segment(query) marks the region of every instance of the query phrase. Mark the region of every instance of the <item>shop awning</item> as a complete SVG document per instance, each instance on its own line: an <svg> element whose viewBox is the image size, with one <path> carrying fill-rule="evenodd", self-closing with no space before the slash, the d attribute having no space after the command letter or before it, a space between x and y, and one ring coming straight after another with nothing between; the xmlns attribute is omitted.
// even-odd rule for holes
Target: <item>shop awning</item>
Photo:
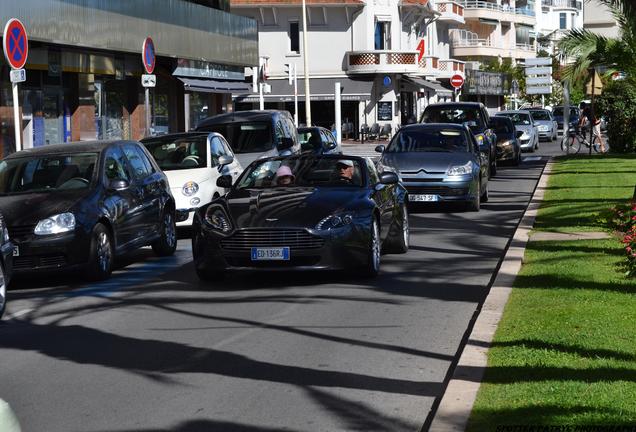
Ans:
<svg viewBox="0 0 636 432"><path fill-rule="evenodd" d="M454 94L451 90L444 88L441 84L427 80L422 78L415 77L404 76L403 81L419 88L425 88L434 91L437 95L446 96Z"/></svg>
<svg viewBox="0 0 636 432"><path fill-rule="evenodd" d="M193 78L177 77L177 78L184 83L184 91L216 93L244 93L250 90L251 86L247 83L238 81L231 81L208 79L197 79Z"/></svg>
<svg viewBox="0 0 636 432"><path fill-rule="evenodd" d="M480 16L479 21L480 23L488 25L496 26L498 25L500 21L497 19L485 18L481 18Z"/></svg>
<svg viewBox="0 0 636 432"><path fill-rule="evenodd" d="M310 95L312 101L325 101L334 100L335 83L339 81L341 89L341 100L346 101L360 101L371 100L373 80L366 80L354 79L346 77L338 78L310 78ZM270 79L267 83L271 86L271 93L264 94L264 98L269 102L275 101L280 102L294 102L294 87L288 83L288 79L280 80L282 79L274 80ZM235 95L235 102L259 102L259 95L248 90L250 93ZM298 79L298 101L305 101L304 79Z"/></svg>

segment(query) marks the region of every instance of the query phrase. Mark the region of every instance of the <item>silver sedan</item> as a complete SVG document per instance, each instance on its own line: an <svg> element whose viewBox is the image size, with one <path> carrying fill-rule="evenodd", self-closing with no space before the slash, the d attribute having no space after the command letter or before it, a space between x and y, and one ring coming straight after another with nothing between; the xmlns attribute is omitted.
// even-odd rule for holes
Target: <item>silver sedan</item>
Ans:
<svg viewBox="0 0 636 432"><path fill-rule="evenodd" d="M531 115L533 120L537 126L538 131L540 139L547 139L552 141L557 139L557 135L558 125L556 121L549 110L536 108L528 109Z"/></svg>
<svg viewBox="0 0 636 432"><path fill-rule="evenodd" d="M516 130L523 132L523 133L519 140L522 151L528 151L533 152L539 149L539 134L538 129L530 114L530 112L525 110L512 110L508 111L502 111L495 114L498 116L505 116L510 118L515 126Z"/></svg>

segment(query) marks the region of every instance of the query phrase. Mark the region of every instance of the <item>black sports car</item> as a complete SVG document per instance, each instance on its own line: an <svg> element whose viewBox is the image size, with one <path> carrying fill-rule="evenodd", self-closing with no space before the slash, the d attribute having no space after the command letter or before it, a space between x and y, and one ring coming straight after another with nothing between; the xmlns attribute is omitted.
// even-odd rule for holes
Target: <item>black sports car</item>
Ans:
<svg viewBox="0 0 636 432"><path fill-rule="evenodd" d="M370 159L338 155L303 155L269 158L252 162L226 195L197 210L193 224L193 255L197 275L204 280L219 280L229 270L254 269L272 270L291 269L353 269L366 276L375 276L379 273L381 253L406 253L409 245L409 228L406 201L407 192L394 171L379 172ZM229 175L217 179L220 187L230 187L231 181Z"/></svg>
<svg viewBox="0 0 636 432"><path fill-rule="evenodd" d="M112 141L49 145L17 152L0 161L0 209L3 213L14 248L13 255L13 269L15 274L57 270L84 270L90 279L104 279L110 276L115 256L150 244L157 255L171 255L176 247L176 238L174 200L169 188L167 179L142 144L132 141Z"/></svg>

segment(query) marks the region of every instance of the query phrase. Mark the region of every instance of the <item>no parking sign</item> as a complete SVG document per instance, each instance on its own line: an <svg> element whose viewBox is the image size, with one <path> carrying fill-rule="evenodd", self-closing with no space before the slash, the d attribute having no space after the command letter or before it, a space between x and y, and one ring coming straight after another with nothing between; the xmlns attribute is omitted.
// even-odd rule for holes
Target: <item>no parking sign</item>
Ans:
<svg viewBox="0 0 636 432"><path fill-rule="evenodd" d="M10 72L10 79L12 83L13 97L14 124L15 140L15 150L19 152L22 148L21 143L21 126L19 106L18 89L17 84L26 80L26 73L23 68L26 63L28 56L28 39L25 27L17 18L12 18L6 23L3 34L3 49L5 57L12 69Z"/></svg>

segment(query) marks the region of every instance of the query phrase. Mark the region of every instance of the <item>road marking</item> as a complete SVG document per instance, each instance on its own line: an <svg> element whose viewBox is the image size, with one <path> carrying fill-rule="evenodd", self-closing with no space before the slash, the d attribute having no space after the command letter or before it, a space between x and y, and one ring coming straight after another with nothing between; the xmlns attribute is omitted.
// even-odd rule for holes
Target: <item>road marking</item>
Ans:
<svg viewBox="0 0 636 432"><path fill-rule="evenodd" d="M9 315L4 319L8 320L11 320L17 318L21 316L29 313L33 311L34 309L30 308L32 309L25 309L14 313Z"/></svg>
<svg viewBox="0 0 636 432"><path fill-rule="evenodd" d="M522 158L522 161L538 161L542 160L542 157L538 156L534 156L530 157L526 157Z"/></svg>

